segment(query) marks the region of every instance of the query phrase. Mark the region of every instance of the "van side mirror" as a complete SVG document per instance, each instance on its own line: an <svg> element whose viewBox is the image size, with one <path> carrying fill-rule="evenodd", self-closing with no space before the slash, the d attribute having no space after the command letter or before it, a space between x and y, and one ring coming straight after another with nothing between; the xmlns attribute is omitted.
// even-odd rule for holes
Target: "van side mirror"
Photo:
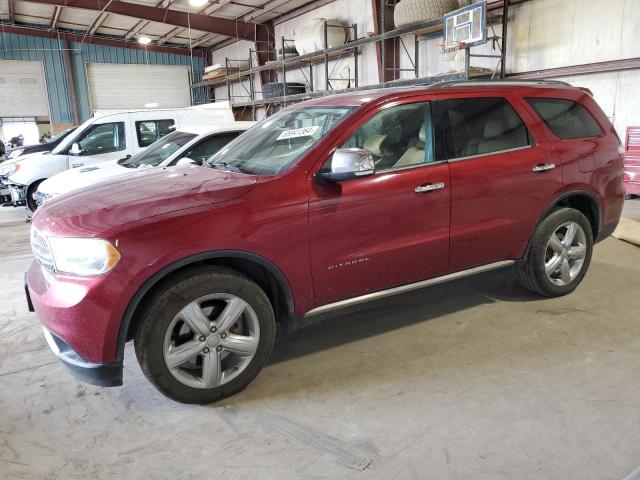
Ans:
<svg viewBox="0 0 640 480"><path fill-rule="evenodd" d="M176 163L177 166L182 165L198 165L198 163L197 161L187 157L182 157L184 158L179 159Z"/></svg>
<svg viewBox="0 0 640 480"><path fill-rule="evenodd" d="M330 167L328 170L319 172L319 176L323 179L330 182L334 182L372 175L375 173L375 165L372 154L368 151L364 149L352 148L338 149L333 153L330 162Z"/></svg>
<svg viewBox="0 0 640 480"><path fill-rule="evenodd" d="M79 143L76 142L72 144L69 150L69 154L75 156L79 156L82 154L82 150L79 144Z"/></svg>

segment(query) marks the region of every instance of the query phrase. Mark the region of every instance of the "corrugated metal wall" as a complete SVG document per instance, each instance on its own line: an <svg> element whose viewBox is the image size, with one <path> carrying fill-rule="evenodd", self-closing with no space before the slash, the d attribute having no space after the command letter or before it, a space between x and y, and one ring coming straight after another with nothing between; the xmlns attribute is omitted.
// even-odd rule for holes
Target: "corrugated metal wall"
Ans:
<svg viewBox="0 0 640 480"><path fill-rule="evenodd" d="M0 31L0 59L9 60L42 61L44 65L45 77L52 118L52 123L72 123L73 110L68 92L69 79L66 74L64 55L61 50L64 46L64 42L48 38L10 34ZM140 64L146 64L145 52L140 50L89 44L70 43L72 66L79 112L82 122L91 116L85 64L90 63ZM194 83L200 81L204 68L204 58L148 51L148 60L149 64L174 65L192 65L192 78ZM207 97L204 89L195 89L193 99L195 104L203 103Z"/></svg>

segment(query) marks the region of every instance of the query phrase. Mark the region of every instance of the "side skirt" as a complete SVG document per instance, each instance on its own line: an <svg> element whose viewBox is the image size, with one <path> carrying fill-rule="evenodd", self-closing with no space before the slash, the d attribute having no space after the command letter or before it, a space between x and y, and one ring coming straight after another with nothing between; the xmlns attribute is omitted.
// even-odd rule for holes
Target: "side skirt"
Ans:
<svg viewBox="0 0 640 480"><path fill-rule="evenodd" d="M458 279L493 270L506 267L514 264L515 260L505 260L441 276L422 281L396 287L351 298L323 305L315 308L306 313L303 318L311 317L339 309L391 296L426 287L444 283Z"/></svg>

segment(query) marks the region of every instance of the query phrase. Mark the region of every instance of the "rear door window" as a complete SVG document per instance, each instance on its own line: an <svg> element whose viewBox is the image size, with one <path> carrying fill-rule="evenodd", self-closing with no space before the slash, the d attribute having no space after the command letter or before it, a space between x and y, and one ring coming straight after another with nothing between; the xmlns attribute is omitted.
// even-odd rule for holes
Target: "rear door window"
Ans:
<svg viewBox="0 0 640 480"><path fill-rule="evenodd" d="M471 98L451 99L434 102L436 122L436 136L441 135L447 139L447 158L452 159L468 157L526 147L532 145L532 140L524 123L506 99L499 97L489 98Z"/></svg>
<svg viewBox="0 0 640 480"><path fill-rule="evenodd" d="M556 137L563 139L571 139L589 137L595 137L602 134L602 130L587 109L578 103L570 100L563 99L541 98L527 98L526 100L541 118Z"/></svg>
<svg viewBox="0 0 640 480"><path fill-rule="evenodd" d="M162 120L144 120L135 122L137 139L139 147L147 147L160 138L175 130L175 123L173 119L166 119Z"/></svg>

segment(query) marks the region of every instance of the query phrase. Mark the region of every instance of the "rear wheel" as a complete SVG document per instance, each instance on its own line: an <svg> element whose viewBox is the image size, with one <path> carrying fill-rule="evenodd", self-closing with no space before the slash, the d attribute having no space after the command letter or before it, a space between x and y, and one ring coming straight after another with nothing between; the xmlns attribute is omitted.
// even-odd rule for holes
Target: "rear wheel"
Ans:
<svg viewBox="0 0 640 480"><path fill-rule="evenodd" d="M585 216L579 211L569 208L559 208L548 215L540 224L534 233L527 257L519 265L517 269L517 277L521 285L526 289L542 295L551 297L564 295L574 290L583 279L590 263L593 246L593 239L591 225Z"/></svg>
<svg viewBox="0 0 640 480"><path fill-rule="evenodd" d="M145 308L134 338L136 354L145 376L164 394L177 401L188 403L209 403L234 394L245 388L264 366L272 349L275 336L275 322L273 310L265 293L250 279L230 269L202 267L179 274L156 293Z"/></svg>

